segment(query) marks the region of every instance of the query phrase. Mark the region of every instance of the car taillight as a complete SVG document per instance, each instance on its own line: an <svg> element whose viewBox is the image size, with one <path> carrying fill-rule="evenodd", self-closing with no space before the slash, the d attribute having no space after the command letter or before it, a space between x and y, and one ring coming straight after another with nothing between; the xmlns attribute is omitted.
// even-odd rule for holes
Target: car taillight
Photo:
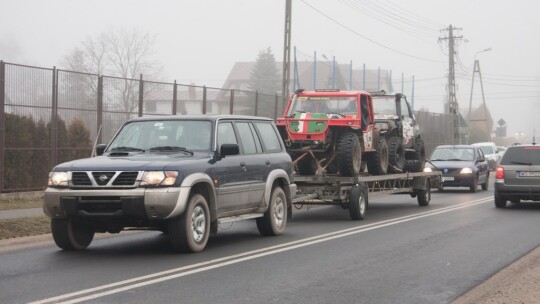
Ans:
<svg viewBox="0 0 540 304"><path fill-rule="evenodd" d="M496 179L504 179L504 168L499 166L499 167L496 168Z"/></svg>

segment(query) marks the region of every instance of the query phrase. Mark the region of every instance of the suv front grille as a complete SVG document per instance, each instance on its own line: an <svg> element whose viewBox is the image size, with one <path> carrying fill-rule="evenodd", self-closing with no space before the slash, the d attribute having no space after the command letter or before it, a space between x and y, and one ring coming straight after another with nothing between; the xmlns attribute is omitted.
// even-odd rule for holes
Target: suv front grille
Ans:
<svg viewBox="0 0 540 304"><path fill-rule="evenodd" d="M92 172L92 175L95 181L99 186L103 186L107 185L114 176L115 174L115 172Z"/></svg>
<svg viewBox="0 0 540 304"><path fill-rule="evenodd" d="M73 185L84 186L90 186L93 184L92 183L86 172L73 172L72 175L72 183Z"/></svg>
<svg viewBox="0 0 540 304"><path fill-rule="evenodd" d="M121 173L120 173L113 183L113 185L122 186L129 186L134 184L138 175L138 172L123 172Z"/></svg>
<svg viewBox="0 0 540 304"><path fill-rule="evenodd" d="M139 171L124 171L126 172L118 171L78 171L76 172L72 172L71 177L71 184L73 187L96 188L118 188L133 187L137 186L137 179L140 173Z"/></svg>

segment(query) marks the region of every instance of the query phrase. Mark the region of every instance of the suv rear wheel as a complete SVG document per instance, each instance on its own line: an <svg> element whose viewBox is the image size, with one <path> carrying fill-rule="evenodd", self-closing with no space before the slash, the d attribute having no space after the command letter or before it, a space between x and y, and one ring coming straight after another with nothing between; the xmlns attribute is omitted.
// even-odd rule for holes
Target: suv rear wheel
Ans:
<svg viewBox="0 0 540 304"><path fill-rule="evenodd" d="M284 232L286 224L287 218L287 198L282 188L278 186L275 186L272 191L268 209L264 214L264 216L256 219L257 227L260 233L265 236L273 236L280 235Z"/></svg>
<svg viewBox="0 0 540 304"><path fill-rule="evenodd" d="M355 133L350 132L343 135L340 139L337 148L337 164L339 172L341 176L354 176L360 172L362 151L360 141L358 137Z"/></svg>
<svg viewBox="0 0 540 304"><path fill-rule="evenodd" d="M495 191L494 201L496 208L506 208L507 203L506 199L501 197Z"/></svg>

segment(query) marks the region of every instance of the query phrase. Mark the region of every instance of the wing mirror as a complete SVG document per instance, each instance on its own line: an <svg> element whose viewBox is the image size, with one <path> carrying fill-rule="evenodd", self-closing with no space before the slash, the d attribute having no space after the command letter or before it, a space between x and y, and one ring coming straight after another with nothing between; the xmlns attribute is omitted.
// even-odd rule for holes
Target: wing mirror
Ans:
<svg viewBox="0 0 540 304"><path fill-rule="evenodd" d="M105 148L106 150L107 145L105 144L100 144L98 145L97 145L95 149L96 149L96 155L99 156L103 155Z"/></svg>
<svg viewBox="0 0 540 304"><path fill-rule="evenodd" d="M220 148L220 156L223 157L230 155L238 155L239 153L239 148L238 144L222 144Z"/></svg>

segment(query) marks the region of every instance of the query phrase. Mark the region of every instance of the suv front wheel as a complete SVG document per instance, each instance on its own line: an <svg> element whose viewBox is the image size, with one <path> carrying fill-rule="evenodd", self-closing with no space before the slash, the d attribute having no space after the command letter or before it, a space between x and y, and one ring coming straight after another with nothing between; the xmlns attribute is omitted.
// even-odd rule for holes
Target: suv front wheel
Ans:
<svg viewBox="0 0 540 304"><path fill-rule="evenodd" d="M65 250L77 250L86 249L92 241L95 233L93 228L79 221L72 219L51 219L51 227L53 238L57 246Z"/></svg>
<svg viewBox="0 0 540 304"><path fill-rule="evenodd" d="M209 238L210 230L210 220L208 204L206 198L202 195L196 193L190 197L187 208L181 217L173 219L169 222L169 236L171 244L174 250L184 252L201 252L205 247Z"/></svg>

